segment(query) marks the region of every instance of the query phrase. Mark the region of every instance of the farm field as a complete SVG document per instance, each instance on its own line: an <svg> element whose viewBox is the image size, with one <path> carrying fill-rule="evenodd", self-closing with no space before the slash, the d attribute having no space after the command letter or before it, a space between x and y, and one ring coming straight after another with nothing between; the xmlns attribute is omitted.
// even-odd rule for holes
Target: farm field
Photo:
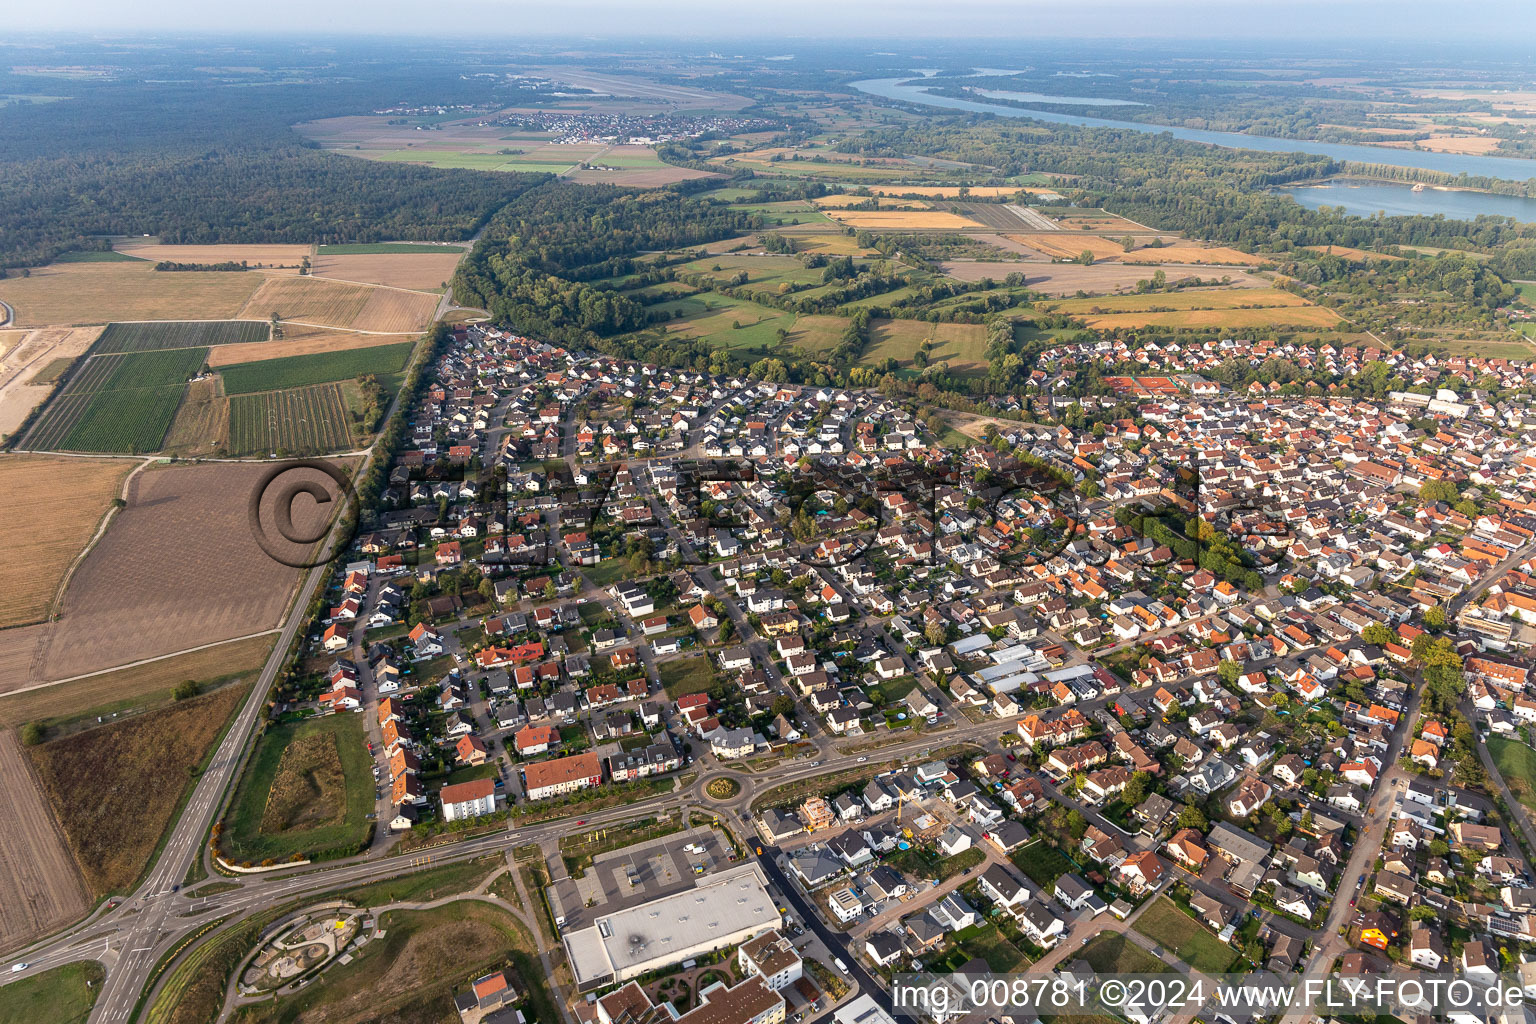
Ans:
<svg viewBox="0 0 1536 1024"><path fill-rule="evenodd" d="M1398 261L1404 257L1340 245L1314 245L1301 247L1307 250L1320 253L1336 255L1346 259L1359 261L1370 260Z"/></svg>
<svg viewBox="0 0 1536 1024"><path fill-rule="evenodd" d="M369 296L369 286L321 280L311 277L266 277L259 288L250 297L240 315L244 318L269 320L275 313L280 319L312 322L329 326L346 327L360 314Z"/></svg>
<svg viewBox="0 0 1536 1024"><path fill-rule="evenodd" d="M352 443L351 418L341 386L335 382L309 386L247 394L239 394L228 400L228 451L233 456L279 453L294 456L322 454L349 449Z"/></svg>
<svg viewBox="0 0 1536 1024"><path fill-rule="evenodd" d="M22 331L23 337L0 361L0 437L6 437L18 429L30 413L50 395L51 387L77 358L89 349L101 332L101 327L70 328L64 327Z"/></svg>
<svg viewBox="0 0 1536 1024"><path fill-rule="evenodd" d="M1077 259L1083 251L1091 252L1096 260L1115 259L1125 254L1125 248L1117 242L1090 234L1072 234L1064 232L1012 233L1007 237L1035 250L1056 258Z"/></svg>
<svg viewBox="0 0 1536 1024"><path fill-rule="evenodd" d="M206 689L245 678L253 678L269 654L273 641L271 635L259 635L139 665L27 690L23 692L0 695L0 725L16 727L33 720L51 728L66 726L77 720L170 704L173 687L186 680L194 680ZM20 685L28 681L25 677L5 681L10 685Z"/></svg>
<svg viewBox="0 0 1536 1024"><path fill-rule="evenodd" d="M290 268L296 273L303 258L311 254L312 246L299 244L252 244L162 245L157 242L145 244L126 242L118 246L118 251L125 255L153 262L165 261L188 264L215 264L227 262L244 262L253 268Z"/></svg>
<svg viewBox="0 0 1536 1024"><path fill-rule="evenodd" d="M840 193L813 198L812 202L819 208L844 208L870 202L873 197L851 193ZM884 201L885 208L901 208L923 210L931 208L928 203L920 199L890 198Z"/></svg>
<svg viewBox="0 0 1536 1024"><path fill-rule="evenodd" d="M439 304L439 295L382 287L374 287L358 315L346 326L354 330L381 333L418 333L426 330Z"/></svg>
<svg viewBox="0 0 1536 1024"><path fill-rule="evenodd" d="M0 279L0 299L14 307L17 326L52 326L102 324L110 321L232 319L267 278L257 273L194 272L156 273L146 261L57 264L32 269L30 277Z"/></svg>
<svg viewBox="0 0 1536 1024"><path fill-rule="evenodd" d="M61 619L46 639L39 663L43 680L65 678L272 629L286 606L298 573L268 557L250 534L248 505L253 488L267 469L260 464L209 463L198 465L155 466L137 474L128 486L127 506L76 571L64 596ZM300 530L312 527L300 505Z"/></svg>
<svg viewBox="0 0 1536 1024"><path fill-rule="evenodd" d="M315 259L312 272L316 276L392 287L427 291L441 288L452 275L461 256L458 252L423 252L416 254L381 254L321 255Z"/></svg>
<svg viewBox="0 0 1536 1024"><path fill-rule="evenodd" d="M1118 313L1102 315L1082 314L1081 319L1095 329L1139 328L1152 326L1176 328L1272 328L1276 327L1331 328L1341 322L1341 317L1331 309L1309 305L1298 306L1283 305L1257 308L1196 309L1159 312Z"/></svg>
<svg viewBox="0 0 1536 1024"><path fill-rule="evenodd" d="M1277 288L1229 289L1197 289L1191 288L1170 292L1157 292L1084 299L1067 299L1043 305L1052 311L1074 314L1203 309L1226 309L1250 306L1312 306L1306 298Z"/></svg>
<svg viewBox="0 0 1536 1024"><path fill-rule="evenodd" d="M830 210L825 215L850 227L870 229L948 230L983 227L979 222L951 213L940 211L888 211Z"/></svg>
<svg viewBox="0 0 1536 1024"><path fill-rule="evenodd" d="M399 342L365 348L300 355L227 366L221 369L227 395L233 395L351 379L364 374L384 375L398 372L404 368L415 342Z"/></svg>
<svg viewBox="0 0 1536 1024"><path fill-rule="evenodd" d="M269 324L264 321L206 321L127 323L108 324L92 350L95 355L169 349L184 349L211 346L259 343L266 341L270 334Z"/></svg>
<svg viewBox="0 0 1536 1024"><path fill-rule="evenodd" d="M960 198L962 191L969 196L988 198L1016 195L1020 192L1032 193L1051 192L1053 190L1039 186L968 186L872 185L867 189L878 196L898 196L902 197L912 195L930 198Z"/></svg>
<svg viewBox="0 0 1536 1024"><path fill-rule="evenodd" d="M124 460L96 460L21 454L0 455L0 544L19 555L6 575L5 593L0 600L0 628L38 621L45 617L63 575L94 533L134 463Z"/></svg>
<svg viewBox="0 0 1536 1024"><path fill-rule="evenodd" d="M282 339L255 343L222 345L209 350L208 365L210 369L295 356L369 348L399 343L403 337L375 334L361 334L335 329L285 326Z"/></svg>
<svg viewBox="0 0 1536 1024"><path fill-rule="evenodd" d="M945 362L953 370L958 371L985 368L986 329L983 325L950 323L931 324L923 321L905 320L875 320L870 323L871 341L859 361L867 365L878 365L892 357L904 366L909 366L924 339L935 339L930 351L931 362Z"/></svg>
<svg viewBox="0 0 1536 1024"><path fill-rule="evenodd" d="M1095 972L1102 974L1155 974L1171 972L1173 970L1122 933L1102 934L1082 948L1079 957L1087 962Z"/></svg>
<svg viewBox="0 0 1536 1024"><path fill-rule="evenodd" d="M233 684L154 713L136 716L27 749L90 893L96 896L129 889L145 870L193 775L244 696L247 688ZM101 786L101 779L133 779L133 786Z"/></svg>
<svg viewBox="0 0 1536 1024"><path fill-rule="evenodd" d="M1174 951L1177 956L1197 971L1208 974L1219 974L1235 969L1236 951L1202 924L1191 917L1164 895L1144 911L1133 926L1135 930Z"/></svg>
<svg viewBox="0 0 1536 1024"><path fill-rule="evenodd" d="M232 800L222 841L224 856L237 862L282 859L362 842L370 831L366 816L374 807L373 784L362 716L339 714L269 727L262 736Z"/></svg>
<svg viewBox="0 0 1536 1024"><path fill-rule="evenodd" d="M977 281L989 277L1001 282L1008 273L1016 271L1025 275L1025 283L1032 290L1055 296L1071 296L1080 291L1092 294L1106 294L1133 288L1138 281L1151 279L1152 268L1114 263L1102 263L1089 266L1066 263L1043 264L1039 262L1023 260L1019 261L950 261L942 264L945 273L961 281ZM1223 270L1214 275L1210 268L1195 266L1161 266L1168 282L1179 282L1198 277L1208 281L1215 276L1230 278L1229 287L1270 287L1270 282L1244 271Z"/></svg>
<svg viewBox="0 0 1536 1024"><path fill-rule="evenodd" d="M1120 262L1137 263L1216 264L1221 265L1256 266L1269 262L1267 258L1227 247L1217 246L1208 247L1186 243L1136 249L1122 256Z"/></svg>
<svg viewBox="0 0 1536 1024"><path fill-rule="evenodd" d="M203 347L93 355L77 366L58 394L21 440L24 446L37 449L100 452L142 453L160 450L180 403L188 378L198 373L208 352Z"/></svg>
<svg viewBox="0 0 1536 1024"><path fill-rule="evenodd" d="M392 254L418 254L449 253L460 254L467 251L467 246L448 243L414 242L386 242L382 243L360 243L324 245L317 246L317 256L330 256Z"/></svg>
<svg viewBox="0 0 1536 1024"><path fill-rule="evenodd" d="M11 949L24 944L83 914L89 905L79 871L42 792L33 777L15 730L0 730L0 772L9 783L0 790L0 813L5 814L6 828L0 831L0 949ZM9 986L0 1006L12 1006Z"/></svg>
<svg viewBox="0 0 1536 1024"><path fill-rule="evenodd" d="M229 402L222 392L222 382L216 375L192 382L186 389L162 444L161 451L179 457L195 457L216 455L227 446L229 425Z"/></svg>

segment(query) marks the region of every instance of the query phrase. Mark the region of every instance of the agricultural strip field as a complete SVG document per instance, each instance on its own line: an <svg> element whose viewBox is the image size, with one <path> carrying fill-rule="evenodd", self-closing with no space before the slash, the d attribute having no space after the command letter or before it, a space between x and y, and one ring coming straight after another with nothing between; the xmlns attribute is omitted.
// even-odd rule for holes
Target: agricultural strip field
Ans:
<svg viewBox="0 0 1536 1024"><path fill-rule="evenodd" d="M1092 253L1095 260L1119 258L1125 253L1124 247L1117 242L1089 234L1070 234L1063 232L1042 232L1037 233L1012 234L1007 237L1035 250L1056 258L1067 259L1076 259L1085 251Z"/></svg>
<svg viewBox="0 0 1536 1024"><path fill-rule="evenodd" d="M963 281L978 281L988 277L1000 282L1012 271L1025 275L1025 283L1032 290L1055 296L1071 296L1080 291L1092 294L1105 294L1132 288L1141 280L1150 280L1154 268L1113 263L1101 263L1090 266L1063 263L1047 264L1030 261L951 261L942 264L945 274ZM1167 281L1175 283L1197 277L1210 281L1213 277L1228 278L1230 287L1270 287L1270 282L1243 271L1225 269L1213 272L1209 267L1187 266L1162 266Z"/></svg>
<svg viewBox="0 0 1536 1024"><path fill-rule="evenodd" d="M851 227L869 229L948 230L983 227L976 220L943 211L888 211L830 210L824 215Z"/></svg>
<svg viewBox="0 0 1536 1024"><path fill-rule="evenodd" d="M1070 299L1042 304L1042 308L1074 315L1198 309L1229 309L1245 307L1311 306L1308 300L1285 290L1273 288L1258 288L1237 290L1221 289L1191 289L1170 292L1156 292L1082 299Z"/></svg>
<svg viewBox="0 0 1536 1024"><path fill-rule="evenodd" d="M141 352L124 352L91 356L79 367L62 390L63 395L85 394L183 384L200 370L206 360L207 350L202 347Z"/></svg>
<svg viewBox="0 0 1536 1024"><path fill-rule="evenodd" d="M263 733L231 803L221 846L231 860L257 862L344 847L364 841L370 829L366 817L374 808L374 793L362 717L351 714L338 714L270 727Z"/></svg>
<svg viewBox="0 0 1536 1024"><path fill-rule="evenodd" d="M303 258L311 254L310 245L294 244L230 244L186 245L138 244L129 242L122 245L120 251L125 255L155 262L164 261L179 263L204 265L231 262L244 262L254 268L271 268L280 267L298 269Z"/></svg>
<svg viewBox="0 0 1536 1024"><path fill-rule="evenodd" d="M1157 247L1140 248L1126 253L1120 258L1123 263L1165 263L1257 266L1271 261L1265 257L1247 253L1232 248L1217 246L1206 247L1192 244L1176 244Z"/></svg>
<svg viewBox="0 0 1536 1024"><path fill-rule="evenodd" d="M463 245L408 242L391 242L387 243L366 243L323 245L318 246L317 253L320 257L329 256L394 254L451 253L457 254L465 252L468 247Z"/></svg>
<svg viewBox="0 0 1536 1024"><path fill-rule="evenodd" d="M452 276L460 257L458 252L436 253L423 251L416 254L403 255L391 254L322 255L316 258L312 273L320 277L424 291L438 289Z"/></svg>
<svg viewBox="0 0 1536 1024"><path fill-rule="evenodd" d="M130 889L146 868L196 770L246 693L246 687L233 684L152 714L139 715L27 749L89 890L94 896ZM103 779L132 780L132 785L102 786Z"/></svg>
<svg viewBox="0 0 1536 1024"><path fill-rule="evenodd" d="M7 825L0 833L0 949L15 948L83 914L89 906L79 872L41 790L35 783L14 730L0 730L0 773L8 782L0 791L0 811ZM9 987L1 999L0 1005L9 1005Z"/></svg>
<svg viewBox="0 0 1536 1024"><path fill-rule="evenodd" d="M227 449L229 422L229 400L222 394L221 380L215 375L192 382L187 388L162 445L163 452L181 457L196 457L220 454L220 448Z"/></svg>
<svg viewBox="0 0 1536 1024"><path fill-rule="evenodd" d="M273 629L286 608L298 573L268 556L250 534L248 501L267 468L259 463L206 463L154 466L139 473L128 485L127 505L74 574L63 598L62 613L37 657L41 679L62 679ZM327 517L319 506L307 511L303 505L296 507L299 531L310 530Z"/></svg>
<svg viewBox="0 0 1536 1024"><path fill-rule="evenodd" d="M227 394L234 395L352 379L363 374L383 375L396 373L403 369L414 346L413 341L394 344L265 360L228 366L221 370Z"/></svg>
<svg viewBox="0 0 1536 1024"><path fill-rule="evenodd" d="M77 720L141 710L169 704L174 686L189 679L208 689L244 678L254 678L270 652L273 640L270 634L235 641L135 666L0 696L0 725L15 727L34 720L52 729L66 726ZM27 682L24 677L5 681L17 685Z"/></svg>
<svg viewBox="0 0 1536 1024"><path fill-rule="evenodd" d="M1346 246L1338 245L1314 245L1301 247L1307 250L1320 253L1336 255L1347 260L1361 261L1370 260L1399 261L1403 257Z"/></svg>
<svg viewBox="0 0 1536 1024"><path fill-rule="evenodd" d="M946 202L944 208L956 210L965 217L1002 232L1041 230L1049 228L1052 221L1026 207L1015 208L1010 205L990 203Z"/></svg>
<svg viewBox="0 0 1536 1024"><path fill-rule="evenodd" d="M354 330L389 333L423 332L430 323L439 303L439 295L382 287L372 289L359 313L347 326Z"/></svg>
<svg viewBox="0 0 1536 1024"><path fill-rule="evenodd" d="M17 326L78 325L154 319L193 320L233 318L267 278L254 272L155 272L146 261L56 264L32 269L28 278L10 277L0 281L0 298L15 309Z"/></svg>
<svg viewBox="0 0 1536 1024"><path fill-rule="evenodd" d="M6 586L0 600L0 628L38 621L45 617L64 572L95 532L133 463L126 460L94 460L20 454L0 455L0 545L16 554L6 575Z"/></svg>
<svg viewBox="0 0 1536 1024"><path fill-rule="evenodd" d="M234 456L273 453L292 455L313 455L345 450L351 446L351 418L341 386L335 382L281 390L237 395L229 400L229 453Z"/></svg>
<svg viewBox="0 0 1536 1024"><path fill-rule="evenodd" d="M219 369L226 366L305 355L369 348L400 342L387 336L375 334L360 334L326 328L309 328L298 326L285 327L282 339L244 344L221 345L210 350L208 361L209 369Z"/></svg>
<svg viewBox="0 0 1536 1024"><path fill-rule="evenodd" d="M319 280L312 277L266 277L242 310L242 317L254 319L269 319L275 314L281 319L313 322L338 327L349 326L362 310L371 290L364 285Z"/></svg>
<svg viewBox="0 0 1536 1024"><path fill-rule="evenodd" d="M95 355L167 349L183 349L244 343L258 343L266 341L270 332L269 323L259 321L185 321L181 322L118 323L109 324L92 350Z"/></svg>
<svg viewBox="0 0 1536 1024"><path fill-rule="evenodd" d="M1272 307L1216 309L1123 313L1100 315L1082 314L1081 319L1092 328L1108 330L1122 328L1159 327L1201 329L1210 328L1229 329L1291 327L1332 328L1341 322L1341 316L1329 309L1312 305L1298 306L1285 305Z"/></svg>
<svg viewBox="0 0 1536 1024"><path fill-rule="evenodd" d="M187 379L199 372L208 353L205 347L93 355L76 368L59 395L53 400L23 438L24 447L89 452L143 453L159 450L181 402Z"/></svg>

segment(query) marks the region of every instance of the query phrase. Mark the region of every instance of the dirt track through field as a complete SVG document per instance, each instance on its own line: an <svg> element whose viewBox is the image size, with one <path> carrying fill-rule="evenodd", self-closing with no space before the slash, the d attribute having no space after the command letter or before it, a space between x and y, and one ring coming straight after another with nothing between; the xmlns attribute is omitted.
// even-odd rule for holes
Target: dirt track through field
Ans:
<svg viewBox="0 0 1536 1024"><path fill-rule="evenodd" d="M6 781L0 788L0 818L6 825L0 832L0 950L16 948L83 914L88 906L79 873L28 766L14 731L0 730L0 778Z"/></svg>

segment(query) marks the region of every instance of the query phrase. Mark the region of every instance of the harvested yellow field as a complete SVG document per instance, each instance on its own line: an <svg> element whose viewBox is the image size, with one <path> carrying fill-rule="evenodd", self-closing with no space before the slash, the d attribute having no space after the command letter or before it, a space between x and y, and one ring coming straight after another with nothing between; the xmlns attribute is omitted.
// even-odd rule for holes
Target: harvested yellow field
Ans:
<svg viewBox="0 0 1536 1024"><path fill-rule="evenodd" d="M1374 252L1353 247L1338 245L1328 245L1326 246L1304 246L1306 250L1327 254L1337 255L1345 259L1361 261L1374 259L1379 260L1393 261L1403 259L1398 256Z"/></svg>
<svg viewBox="0 0 1536 1024"><path fill-rule="evenodd" d="M1089 326L1096 329L1132 329L1148 327L1242 329L1251 328L1305 327L1331 328L1341 321L1339 315L1324 307L1306 306L1280 306L1246 309L1241 308L1136 312L1079 316Z"/></svg>
<svg viewBox="0 0 1536 1024"><path fill-rule="evenodd" d="M155 262L164 261L193 264L214 264L226 262L245 262L253 267L264 268L280 267L298 269L304 257L311 254L312 246L295 244L258 244L174 245L124 243L117 248L124 254Z"/></svg>
<svg viewBox="0 0 1536 1024"><path fill-rule="evenodd" d="M1312 305L1307 299L1284 290L1272 288L1246 288L1240 290L1218 289L1187 289L1174 292L1107 296L1095 298L1071 299L1050 303L1047 308L1053 311L1074 314L1097 312L1102 313L1211 309L1232 309L1246 307L1291 307Z"/></svg>
<svg viewBox="0 0 1536 1024"><path fill-rule="evenodd" d="M373 289L367 286L321 280L310 277L269 277L243 307L242 318L265 319L275 314L282 320L292 320L344 327L360 314Z"/></svg>
<svg viewBox="0 0 1536 1024"><path fill-rule="evenodd" d="M1091 234L1075 234L1064 232L1042 232L1025 234L1010 234L1005 237L1056 258L1077 259L1083 251L1091 252L1095 260L1112 259L1122 256L1126 250L1117 242Z"/></svg>
<svg viewBox="0 0 1536 1024"><path fill-rule="evenodd" d="M461 253L390 253L381 254L321 255L315 259L312 272L316 276L354 282L417 290L439 289L451 277L460 258Z"/></svg>
<svg viewBox="0 0 1536 1024"><path fill-rule="evenodd" d="M32 270L28 278L12 277L0 281L0 297L15 310L16 326L81 325L123 321L167 319L187 320L232 318L268 278L254 272L155 272L147 261L54 264Z"/></svg>
<svg viewBox="0 0 1536 1024"><path fill-rule="evenodd" d="M271 341L214 346L209 349L208 366L213 369L244 363L291 356L399 344L406 336L391 336L374 334L362 334L336 330L291 328L285 329L283 338Z"/></svg>
<svg viewBox="0 0 1536 1024"><path fill-rule="evenodd" d="M30 333L24 329L0 330L0 362L4 361L5 357Z"/></svg>
<svg viewBox="0 0 1536 1024"><path fill-rule="evenodd" d="M355 330L375 332L421 332L429 325L439 304L439 296L424 293L382 288L374 288L360 311L347 326Z"/></svg>
<svg viewBox="0 0 1536 1024"><path fill-rule="evenodd" d="M937 211L885 211L835 210L826 211L828 216L851 227L872 229L883 228L925 230L947 230L983 227L978 222L952 213Z"/></svg>
<svg viewBox="0 0 1536 1024"><path fill-rule="evenodd" d="M1252 266L1267 262L1263 257L1222 246L1204 247L1191 244L1177 244L1154 248L1137 249L1120 257L1123 263L1164 263L1242 265Z"/></svg>
<svg viewBox="0 0 1536 1024"><path fill-rule="evenodd" d="M879 197L848 194L841 194L818 197L812 201L822 209L843 208L865 203L875 200L878 206L880 201ZM884 204L886 208L899 207L910 209L923 210L931 208L924 200L911 199L885 199Z"/></svg>
<svg viewBox="0 0 1536 1024"><path fill-rule="evenodd" d="M17 454L0 457L0 545L13 553L0 603L0 628L44 619L66 570L96 531L113 498L118 497L123 478L138 464L131 460L99 460Z"/></svg>

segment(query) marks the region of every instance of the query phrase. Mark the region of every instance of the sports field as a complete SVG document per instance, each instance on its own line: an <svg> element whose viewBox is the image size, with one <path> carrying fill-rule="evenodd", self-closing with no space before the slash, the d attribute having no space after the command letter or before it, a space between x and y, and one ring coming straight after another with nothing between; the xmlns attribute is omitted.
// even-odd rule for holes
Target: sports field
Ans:
<svg viewBox="0 0 1536 1024"><path fill-rule="evenodd" d="M335 382L317 385L233 396L229 402L229 453L234 456L279 453L293 456L322 454L345 450L351 446L351 418L341 386Z"/></svg>
<svg viewBox="0 0 1536 1024"><path fill-rule="evenodd" d="M224 367L221 371L227 395L235 395L346 380L365 374L384 375L398 372L403 369L415 343L407 342L380 346L265 360Z"/></svg>

